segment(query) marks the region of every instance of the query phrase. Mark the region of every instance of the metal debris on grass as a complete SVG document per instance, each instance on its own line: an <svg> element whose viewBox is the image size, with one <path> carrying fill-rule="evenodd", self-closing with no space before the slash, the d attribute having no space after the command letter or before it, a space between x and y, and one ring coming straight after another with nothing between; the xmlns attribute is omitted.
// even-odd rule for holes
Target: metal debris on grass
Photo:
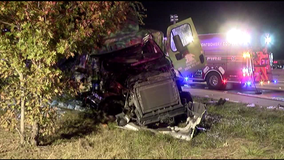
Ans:
<svg viewBox="0 0 284 160"><path fill-rule="evenodd" d="M253 103L249 104L248 103L247 107L255 107L255 104Z"/></svg>

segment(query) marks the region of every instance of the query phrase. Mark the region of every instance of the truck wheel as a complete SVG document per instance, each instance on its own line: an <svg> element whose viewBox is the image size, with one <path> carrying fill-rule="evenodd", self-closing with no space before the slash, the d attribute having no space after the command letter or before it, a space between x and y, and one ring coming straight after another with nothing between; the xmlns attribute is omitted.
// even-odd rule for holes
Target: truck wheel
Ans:
<svg viewBox="0 0 284 160"><path fill-rule="evenodd" d="M222 82L221 78L219 74L215 72L211 73L210 73L207 78L207 84L210 90L211 89L223 89L224 86Z"/></svg>

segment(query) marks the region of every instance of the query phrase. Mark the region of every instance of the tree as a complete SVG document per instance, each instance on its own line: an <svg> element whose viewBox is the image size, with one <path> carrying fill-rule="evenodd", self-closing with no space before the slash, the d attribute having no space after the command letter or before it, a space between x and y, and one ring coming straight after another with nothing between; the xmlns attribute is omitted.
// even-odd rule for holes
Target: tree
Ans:
<svg viewBox="0 0 284 160"><path fill-rule="evenodd" d="M70 88L70 82L67 77L56 65L59 59L74 56L74 53L89 53L99 45L101 38L111 33L120 28L121 24L127 19L127 14L134 13L139 18L141 25L144 15L139 13L139 8L144 9L141 3L137 2L121 1L63 1L2 1L0 4L0 25L1 29L8 29L8 32L2 31L0 38L0 77L1 81L0 96L0 105L5 114L0 118L2 126L11 129L17 129L20 135L22 144L26 141L28 130L31 125L33 129L32 139L35 140L38 132L43 135L50 134L54 131L54 124L53 122L56 117L56 110L49 105L54 97L63 93L75 94L76 88ZM18 123L20 117L20 131Z"/></svg>

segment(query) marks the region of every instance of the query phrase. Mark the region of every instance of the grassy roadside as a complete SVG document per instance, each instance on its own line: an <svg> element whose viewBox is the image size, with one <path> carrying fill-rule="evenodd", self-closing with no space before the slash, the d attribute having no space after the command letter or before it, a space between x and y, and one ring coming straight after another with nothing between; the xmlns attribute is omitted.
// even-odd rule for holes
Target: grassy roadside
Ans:
<svg viewBox="0 0 284 160"><path fill-rule="evenodd" d="M207 106L208 114L207 121L201 125L211 128L206 132L197 134L190 142L180 140L164 135L153 135L152 133L144 131L138 132L119 129L114 127L114 124L103 125L92 119L91 117L73 112L66 114L65 121L63 122L66 127L59 130L52 140L47 143L48 145L36 147L28 147L22 148L18 147L18 134L7 132L0 128L0 158L24 158L43 159L92 158L157 158L203 158L208 159L247 158L269 158L284 159L284 153L283 149L284 145L284 112L259 108L248 108L241 104L227 102L222 106ZM207 100L204 98L199 98L195 97L193 100L203 102Z"/></svg>

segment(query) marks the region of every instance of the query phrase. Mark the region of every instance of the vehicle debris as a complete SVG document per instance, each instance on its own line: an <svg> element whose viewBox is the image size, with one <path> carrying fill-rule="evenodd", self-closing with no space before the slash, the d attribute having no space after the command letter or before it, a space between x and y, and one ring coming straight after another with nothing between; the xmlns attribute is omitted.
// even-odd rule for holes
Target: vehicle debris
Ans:
<svg viewBox="0 0 284 160"><path fill-rule="evenodd" d="M284 107L282 107L278 106L279 111L280 110L284 110Z"/></svg>
<svg viewBox="0 0 284 160"><path fill-rule="evenodd" d="M171 127L169 126L165 128L153 129L139 126L133 123L127 123L126 125L122 126L116 126L119 128L131 130L135 131L144 130L150 131L154 133L158 133L167 134L175 138L184 140L188 141L192 139L196 130L206 131L206 129L205 128L197 127L197 126L201 121L206 111L204 109L202 113L197 113L197 115L193 115L193 117L188 117L186 122L186 126L184 127L179 127L175 126Z"/></svg>
<svg viewBox="0 0 284 160"><path fill-rule="evenodd" d="M252 104L248 104L247 107L255 107L255 104L253 102Z"/></svg>
<svg viewBox="0 0 284 160"><path fill-rule="evenodd" d="M222 98L221 98L217 101L215 101L212 99L209 101L204 104L211 104L220 105L224 105L227 100Z"/></svg>
<svg viewBox="0 0 284 160"><path fill-rule="evenodd" d="M206 113L205 104L198 103L194 102L189 92L182 91L182 86L185 84L182 76L174 67L172 63L173 59L166 56L161 46L161 40L163 40L163 34L159 31L140 29L138 26L134 27L130 25L127 27L104 38L101 48L93 50L91 54L81 56L80 63L75 69L75 80L80 81L85 81L86 85L81 87L82 89L80 99L83 103L82 107L89 107L93 109L98 110L108 115L115 117L118 127L126 129L137 130L146 129L159 133L168 134L174 137L182 139L189 140L193 137L197 125L203 120ZM172 25L168 29L168 35L173 32L175 33L172 43L176 46L176 50L174 54L179 54L179 61L185 63L180 66L185 66L187 70L201 68L205 66L204 59L195 29L191 18L185 20ZM180 40L188 36L189 33L197 43L191 45L192 41L185 42ZM176 127L181 122L186 122L186 127ZM165 131L162 126L167 126ZM133 29L129 31L129 26Z"/></svg>
<svg viewBox="0 0 284 160"><path fill-rule="evenodd" d="M275 106L271 106L267 107L267 109L277 109L277 107Z"/></svg>
<svg viewBox="0 0 284 160"><path fill-rule="evenodd" d="M284 101L284 98L280 97L272 97L273 100Z"/></svg>
<svg viewBox="0 0 284 160"><path fill-rule="evenodd" d="M280 110L284 110L284 105L279 104L276 106L270 106L266 108L268 109Z"/></svg>

